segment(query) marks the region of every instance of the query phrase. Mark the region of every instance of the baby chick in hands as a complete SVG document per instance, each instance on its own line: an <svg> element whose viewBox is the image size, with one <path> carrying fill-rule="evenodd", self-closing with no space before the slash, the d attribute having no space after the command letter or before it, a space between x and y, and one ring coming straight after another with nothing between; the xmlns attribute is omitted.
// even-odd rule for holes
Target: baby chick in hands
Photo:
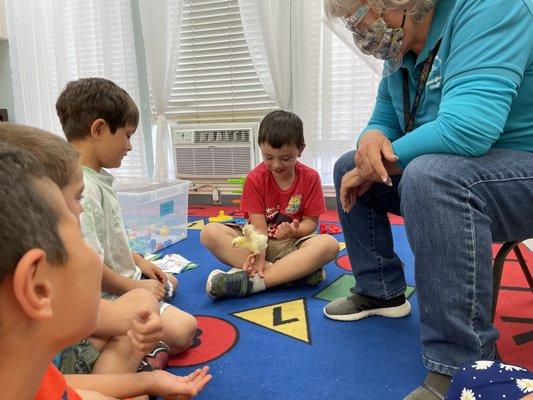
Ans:
<svg viewBox="0 0 533 400"><path fill-rule="evenodd" d="M254 256L267 249L268 244L268 240L267 236L256 231L252 224L246 224L243 228L243 235L245 236L238 237L232 240L233 247L238 247L246 249L250 251Z"/></svg>
<svg viewBox="0 0 533 400"><path fill-rule="evenodd" d="M245 272L247 272L250 277L254 277L257 272L261 278L263 275L263 271L265 264L264 255L260 256L261 253L265 251L268 246L268 236L256 231L252 225L248 224L243 227L243 235L245 236L238 237L232 240L232 247L239 247L250 251L251 252L248 256L242 267Z"/></svg>

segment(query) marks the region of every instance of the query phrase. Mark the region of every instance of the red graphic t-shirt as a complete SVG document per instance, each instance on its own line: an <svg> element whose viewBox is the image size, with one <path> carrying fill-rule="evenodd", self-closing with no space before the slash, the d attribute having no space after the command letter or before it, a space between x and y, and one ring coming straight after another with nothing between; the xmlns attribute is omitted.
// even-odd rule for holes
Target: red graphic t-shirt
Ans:
<svg viewBox="0 0 533 400"><path fill-rule="evenodd" d="M34 400L82 400L80 396L70 387L67 384L64 377L58 369L51 363L48 367L42 380L38 391Z"/></svg>
<svg viewBox="0 0 533 400"><path fill-rule="evenodd" d="M320 178L317 171L297 161L295 165L295 178L293 184L286 190L282 190L278 185L273 175L263 162L249 173L245 181L241 201L241 209L250 214L264 214L270 232L278 225L283 222L291 222L295 219L301 221L303 216L312 218L317 217L326 212L325 201L322 190Z"/></svg>

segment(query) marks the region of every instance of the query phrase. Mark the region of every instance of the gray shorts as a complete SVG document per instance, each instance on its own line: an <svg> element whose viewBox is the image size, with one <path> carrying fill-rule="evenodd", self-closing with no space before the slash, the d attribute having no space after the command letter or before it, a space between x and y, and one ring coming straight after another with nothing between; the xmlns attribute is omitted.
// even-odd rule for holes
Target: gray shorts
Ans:
<svg viewBox="0 0 533 400"><path fill-rule="evenodd" d="M273 263L291 253L299 249L302 243L309 239L318 235L315 233L299 238L291 238L280 240L268 238L268 246L266 252L265 260L269 262ZM229 223L224 224L230 227L243 236L242 226L235 224Z"/></svg>
<svg viewBox="0 0 533 400"><path fill-rule="evenodd" d="M64 374L90 374L101 353L94 346L88 338L78 343L68 347L61 351L57 358L57 368ZM166 309L171 305L162 301L159 303L160 309L160 315L162 315Z"/></svg>
<svg viewBox="0 0 533 400"><path fill-rule="evenodd" d="M62 351L59 357L59 362L58 369L64 374L90 374L93 368L95 363L99 357L100 353L89 340L86 339L76 344L68 347Z"/></svg>

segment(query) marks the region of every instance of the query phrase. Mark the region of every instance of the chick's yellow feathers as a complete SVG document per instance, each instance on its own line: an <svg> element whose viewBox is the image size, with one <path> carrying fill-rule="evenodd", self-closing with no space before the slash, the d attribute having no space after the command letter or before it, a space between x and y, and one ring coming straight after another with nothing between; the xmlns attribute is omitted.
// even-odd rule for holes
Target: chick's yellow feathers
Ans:
<svg viewBox="0 0 533 400"><path fill-rule="evenodd" d="M254 254L258 254L262 251L266 250L268 243L268 238L267 236L256 231L252 225L248 224L243 227L243 234L244 236L233 239L232 244L234 247L238 247L243 248L248 250Z"/></svg>

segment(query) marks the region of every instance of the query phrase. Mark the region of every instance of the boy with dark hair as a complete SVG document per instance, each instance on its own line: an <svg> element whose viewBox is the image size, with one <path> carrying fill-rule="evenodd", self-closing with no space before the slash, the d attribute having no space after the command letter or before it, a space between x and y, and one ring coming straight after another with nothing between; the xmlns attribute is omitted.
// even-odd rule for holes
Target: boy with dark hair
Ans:
<svg viewBox="0 0 533 400"><path fill-rule="evenodd" d="M60 398L65 389L65 380L80 392L81 398L108 398L86 390L96 390L109 396L121 398L150 394L166 397L172 395L193 395L201 390L210 379L207 368L201 369L186 377L176 377L162 371L138 374L117 374L129 371L114 368L112 363L107 372L105 366L96 365L95 373L114 373L110 375L69 375L64 378L54 367L49 366L47 374L43 380L37 399ZM79 195L83 186L81 175L81 167L78 162L79 153L64 140L57 136L39 129L16 124L2 123L0 127L0 158L6 148L20 158L28 168L31 176L33 165L29 161L34 155L43 167L45 174L54 181L58 182L68 209L76 218L80 212ZM133 363L133 372L139 363L136 352L140 352L141 356L152 349L160 336L161 325L157 303L151 294L140 288L125 295L114 303L101 299L100 306L107 306L99 312L96 332L103 334L129 334L120 342L131 342L129 346L123 349L130 352L118 355L129 359L124 364ZM109 364L109 357L116 357L117 343L111 343L98 359L98 364ZM44 250L53 253L62 254L58 240L54 246L43 246ZM30 224L35 236L27 237L33 239L41 233ZM51 225L44 223L45 232L52 232ZM79 398L71 391L68 398ZM7 248L8 263L11 263L9 248ZM95 268L102 262L96 257ZM28 209L33 209L27 204L21 204ZM77 365L85 360L76 360ZM6 234L10 234L9 230L2 230ZM64 253L63 260L69 255ZM26 154L24 150L33 154Z"/></svg>
<svg viewBox="0 0 533 400"><path fill-rule="evenodd" d="M85 244L82 238L77 219L68 209L58 188L46 175L41 164L28 152L4 143L0 143L0 237L3 246L0 252L0 351L4 360L0 373L3 398L16 399L33 399L38 392L41 379L44 375L43 390L71 400L79 399L78 395L68 387L58 371L50 363L55 354L63 348L89 335L97 324L102 268L96 253Z"/></svg>
<svg viewBox="0 0 533 400"><path fill-rule="evenodd" d="M121 295L137 288L143 288L149 291L160 301L165 295L171 295L177 284L176 278L170 274L166 274L158 267L130 249L122 220L118 198L112 187L114 178L103 169L120 167L122 160L131 149L130 138L135 131L138 123L138 109L129 95L115 83L102 78L84 78L68 83L56 102L56 109L67 139L74 148L79 151L83 172L84 188L82 204L84 211L80 216L80 220L84 237L103 259L104 267L102 286L105 298L112 300ZM160 308L163 325L163 340L166 350L172 354L176 354L188 348L192 342L198 324L194 317L166 303L160 302Z"/></svg>
<svg viewBox="0 0 533 400"><path fill-rule="evenodd" d="M258 141L264 161L247 175L241 200L241 208L248 213L249 223L259 232L268 236L268 248L257 255L252 254L248 251L232 245L233 240L243 235L242 229L237 226L210 222L201 232L200 241L223 263L239 270L227 272L216 269L209 275L206 285L206 293L213 298L241 297L282 284L297 286L319 284L325 277L323 266L335 258L339 250L339 244L332 236L315 234L319 216L326 211L319 173L297 161L305 147L302 121L296 114L278 109L266 115L260 124Z"/></svg>
<svg viewBox="0 0 533 400"><path fill-rule="evenodd" d="M126 91L112 81L101 78L85 78L67 83L56 104L56 109L68 142L86 139L95 120L104 119L111 133L115 134L120 128L131 127L135 130L139 121L139 113L136 104Z"/></svg>
<svg viewBox="0 0 533 400"><path fill-rule="evenodd" d="M162 324L157 301L151 293L143 289L135 289L123 295L114 302L102 298L97 326L91 337L62 351L56 359L57 366L64 373L112 373L135 372L144 356L153 350L161 336ZM62 138L39 129L10 123L2 123L0 127L0 142L12 144L32 153L43 166L48 177L58 185L70 211L78 218L82 210L80 203L81 195L84 188L81 167L79 163L79 153Z"/></svg>

